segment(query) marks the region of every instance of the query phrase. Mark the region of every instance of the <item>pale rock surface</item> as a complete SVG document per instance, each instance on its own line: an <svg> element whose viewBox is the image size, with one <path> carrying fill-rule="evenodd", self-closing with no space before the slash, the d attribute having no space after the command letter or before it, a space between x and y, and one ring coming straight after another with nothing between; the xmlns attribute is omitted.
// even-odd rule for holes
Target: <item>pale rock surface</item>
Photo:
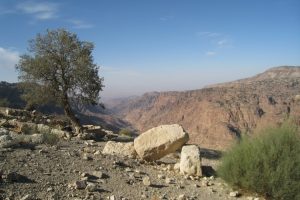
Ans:
<svg viewBox="0 0 300 200"><path fill-rule="evenodd" d="M202 176L201 164L200 149L195 145L186 145L188 146L183 146L181 153L180 166L180 173L183 174L195 176Z"/></svg>
<svg viewBox="0 0 300 200"><path fill-rule="evenodd" d="M172 153L183 146L189 139L188 133L185 132L181 126L177 124L171 125L162 125L151 129L143 133L137 137L134 141L134 147L136 151L140 158L149 161L154 161L159 159L170 153Z"/></svg>
<svg viewBox="0 0 300 200"><path fill-rule="evenodd" d="M104 154L114 155L123 156L127 156L133 158L137 156L136 151L135 151L133 142L124 143L111 141L108 141L105 146L102 152Z"/></svg>

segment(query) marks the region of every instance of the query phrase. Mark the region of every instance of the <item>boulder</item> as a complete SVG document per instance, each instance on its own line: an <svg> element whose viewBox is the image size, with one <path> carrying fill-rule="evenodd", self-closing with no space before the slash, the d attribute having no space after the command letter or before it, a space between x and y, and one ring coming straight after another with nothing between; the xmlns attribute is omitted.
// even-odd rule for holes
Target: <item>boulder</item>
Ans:
<svg viewBox="0 0 300 200"><path fill-rule="evenodd" d="M182 147L180 163L180 173L185 175L196 176L202 176L201 163L200 150L198 146L194 145L188 145Z"/></svg>
<svg viewBox="0 0 300 200"><path fill-rule="evenodd" d="M170 153L172 153L183 146L189 139L188 133L185 132L181 126L177 124L171 125L162 125L151 129L143 133L137 137L134 141L134 147L136 151L140 158L149 161L154 161L159 159Z"/></svg>
<svg viewBox="0 0 300 200"><path fill-rule="evenodd" d="M108 141L105 146L102 152L104 154L116 155L123 156L127 156L133 158L135 158L137 154L136 153L133 142L124 143L111 141Z"/></svg>

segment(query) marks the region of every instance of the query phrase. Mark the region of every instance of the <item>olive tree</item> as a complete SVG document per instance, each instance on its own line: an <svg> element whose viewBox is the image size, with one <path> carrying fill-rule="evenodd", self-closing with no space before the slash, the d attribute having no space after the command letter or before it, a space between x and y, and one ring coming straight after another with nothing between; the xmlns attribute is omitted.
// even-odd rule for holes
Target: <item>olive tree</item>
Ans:
<svg viewBox="0 0 300 200"><path fill-rule="evenodd" d="M59 105L64 109L65 115L71 120L73 127L77 130L81 130L81 126L79 121L74 112L72 105L77 105L98 104L99 100L99 93L103 87L103 78L99 77L98 72L99 67L94 63L92 53L94 46L92 43L79 40L76 34L67 31L63 29L49 30L44 34L37 34L36 38L29 41L28 53L21 56L16 68L19 74L19 80L23 82L24 94L24 99L31 105L38 105L50 102L54 102Z"/></svg>

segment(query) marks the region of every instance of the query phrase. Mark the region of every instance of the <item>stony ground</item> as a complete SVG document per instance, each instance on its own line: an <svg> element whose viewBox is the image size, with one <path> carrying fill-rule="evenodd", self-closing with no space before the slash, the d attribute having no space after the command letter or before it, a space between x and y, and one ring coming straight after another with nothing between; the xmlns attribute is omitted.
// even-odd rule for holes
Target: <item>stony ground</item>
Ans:
<svg viewBox="0 0 300 200"><path fill-rule="evenodd" d="M39 145L32 149L23 147L11 149L0 149L0 171L3 175L3 180L0 180L0 199L98 199L123 200L128 199L132 200L147 199L153 200L160 199L198 199L205 200L209 199L213 200L234 199L255 199L253 194L251 195L242 194L238 197L231 197L229 193L234 191L218 178L211 177L212 169L216 167L218 160L214 159L218 157L212 152L208 151L204 154L203 163L206 176L195 180L181 175L172 169L173 165L179 160L173 155L154 163L145 163L137 159L126 158L109 155L103 155L101 152L106 142L100 142L84 141L77 138L73 138L69 141L62 140L55 146L43 145ZM78 189L85 183L89 183L87 189ZM149 182L143 177L149 177L151 185L149 186ZM73 186L77 180L77 189Z"/></svg>

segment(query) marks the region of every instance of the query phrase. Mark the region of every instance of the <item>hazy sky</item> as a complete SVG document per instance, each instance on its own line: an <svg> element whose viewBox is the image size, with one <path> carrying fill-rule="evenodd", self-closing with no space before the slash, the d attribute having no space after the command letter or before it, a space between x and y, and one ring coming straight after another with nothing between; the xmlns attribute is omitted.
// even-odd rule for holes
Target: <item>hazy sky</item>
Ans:
<svg viewBox="0 0 300 200"><path fill-rule="evenodd" d="M0 0L0 80L12 82L18 81L14 66L18 61L19 55L26 52L29 39L35 38L37 33L45 33L45 29L65 28L78 34L80 39L93 42L95 46L94 57L95 61L100 67L100 74L105 80L104 97L116 97L140 94L149 91L183 90L200 88L208 84L232 80L247 77L263 71L268 68L281 65L300 65L300 0L294 0L160 0L88 0L42 1L38 0L26 1Z"/></svg>

